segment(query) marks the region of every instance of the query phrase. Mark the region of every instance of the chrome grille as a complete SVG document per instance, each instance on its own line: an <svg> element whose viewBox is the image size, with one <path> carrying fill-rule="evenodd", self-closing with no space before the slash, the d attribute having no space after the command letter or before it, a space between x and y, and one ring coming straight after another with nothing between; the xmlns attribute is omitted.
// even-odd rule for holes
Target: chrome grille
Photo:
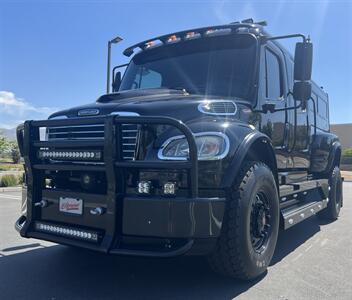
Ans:
<svg viewBox="0 0 352 300"><path fill-rule="evenodd" d="M138 125L134 124L122 124L121 126L122 138L122 151L123 159L128 160L132 160L136 158L136 153L138 141L139 133Z"/></svg>
<svg viewBox="0 0 352 300"><path fill-rule="evenodd" d="M48 141L59 140L99 140L104 139L104 125L81 125L79 126L55 127L48 128ZM135 159L139 134L138 125L132 124L121 124L122 142L122 155L123 159L127 160L131 160Z"/></svg>
<svg viewBox="0 0 352 300"><path fill-rule="evenodd" d="M79 126L74 126L52 127L48 128L48 140L75 140L96 139L104 139L104 125L81 125Z"/></svg>

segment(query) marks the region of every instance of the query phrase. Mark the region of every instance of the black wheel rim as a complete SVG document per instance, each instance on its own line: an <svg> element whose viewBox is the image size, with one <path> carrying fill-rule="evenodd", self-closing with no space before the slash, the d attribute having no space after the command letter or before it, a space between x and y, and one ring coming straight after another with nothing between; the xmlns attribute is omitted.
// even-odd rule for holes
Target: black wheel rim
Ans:
<svg viewBox="0 0 352 300"><path fill-rule="evenodd" d="M271 215L269 202L265 194L259 191L256 195L251 208L250 229L250 233L251 243L254 251L258 253L262 253L266 249L271 233L271 222L272 218Z"/></svg>
<svg viewBox="0 0 352 300"><path fill-rule="evenodd" d="M335 202L337 211L339 211L341 206L342 192L342 183L339 179L337 182L336 191L336 196L335 194L336 198L335 197L336 204Z"/></svg>

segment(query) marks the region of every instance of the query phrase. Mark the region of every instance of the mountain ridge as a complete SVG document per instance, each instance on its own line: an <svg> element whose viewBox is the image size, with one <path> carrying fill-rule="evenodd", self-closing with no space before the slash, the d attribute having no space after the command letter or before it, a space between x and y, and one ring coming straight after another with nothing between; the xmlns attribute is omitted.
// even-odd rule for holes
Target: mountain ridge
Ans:
<svg viewBox="0 0 352 300"><path fill-rule="evenodd" d="M15 140L16 138L16 128L7 129L5 128L0 128L0 136L6 137L7 139L11 140Z"/></svg>

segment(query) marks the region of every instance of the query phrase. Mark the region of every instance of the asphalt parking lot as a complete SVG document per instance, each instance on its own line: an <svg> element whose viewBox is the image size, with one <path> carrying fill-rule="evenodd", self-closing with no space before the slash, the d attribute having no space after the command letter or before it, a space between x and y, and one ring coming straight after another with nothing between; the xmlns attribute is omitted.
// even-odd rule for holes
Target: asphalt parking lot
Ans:
<svg viewBox="0 0 352 300"><path fill-rule="evenodd" d="M224 278L212 273L202 258L185 257L174 259L150 259L108 256L31 239L20 238L13 226L18 215L20 204L20 192L8 192L0 193L0 299L155 299L311 299L352 299L352 182L344 182L344 206L337 221L329 224L324 223L313 217L287 231L280 233L277 250L267 274L257 281L248 283Z"/></svg>

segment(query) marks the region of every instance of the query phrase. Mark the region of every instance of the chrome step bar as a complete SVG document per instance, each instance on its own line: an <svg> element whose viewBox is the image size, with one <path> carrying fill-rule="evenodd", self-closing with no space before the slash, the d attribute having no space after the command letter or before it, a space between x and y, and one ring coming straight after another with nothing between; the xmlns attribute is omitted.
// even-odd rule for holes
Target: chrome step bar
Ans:
<svg viewBox="0 0 352 300"><path fill-rule="evenodd" d="M321 201L317 201L293 208L289 208L282 211L282 214L284 222L284 228L285 230L310 217L314 215L318 212L326 208L329 200L326 198Z"/></svg>

